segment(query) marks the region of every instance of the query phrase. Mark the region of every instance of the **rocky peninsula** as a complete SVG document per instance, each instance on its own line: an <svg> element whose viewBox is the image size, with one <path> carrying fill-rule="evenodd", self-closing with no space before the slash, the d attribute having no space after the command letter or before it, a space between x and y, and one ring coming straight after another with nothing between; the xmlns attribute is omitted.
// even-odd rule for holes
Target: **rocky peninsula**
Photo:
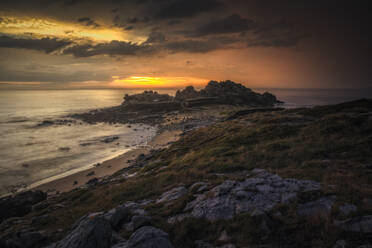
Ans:
<svg viewBox="0 0 372 248"><path fill-rule="evenodd" d="M259 94L231 81L217 83L212 81L203 89L198 91L191 87L178 91L174 97L149 91L137 95L127 96L121 106L80 114L73 117L89 122L133 123L138 122L157 124L163 129L178 129L182 131L179 139L134 159L124 168L109 176L95 178L71 191L49 195L40 191L26 192L0 200L0 247L15 247L127 248L152 247L221 247L332 247L336 248L347 247L368 248L372 243L372 165L372 100L366 99L341 104L309 108L285 109L272 107L279 101L269 93Z"/></svg>
<svg viewBox="0 0 372 248"><path fill-rule="evenodd" d="M122 104L119 106L109 108L94 110L87 113L73 115L72 117L76 119L80 119L89 123L101 122L116 123L144 123L154 125L166 122L166 114L185 113L198 111L202 108L211 108L218 109L218 106L225 105L234 106L269 107L282 102L277 100L275 96L267 92L263 94L259 94L244 86L230 81L221 81L223 82L210 81L205 88L199 91L195 90L193 86L189 86L182 90L177 91L175 97L165 94L160 94L155 91L144 91L143 93L132 95L126 95Z"/></svg>

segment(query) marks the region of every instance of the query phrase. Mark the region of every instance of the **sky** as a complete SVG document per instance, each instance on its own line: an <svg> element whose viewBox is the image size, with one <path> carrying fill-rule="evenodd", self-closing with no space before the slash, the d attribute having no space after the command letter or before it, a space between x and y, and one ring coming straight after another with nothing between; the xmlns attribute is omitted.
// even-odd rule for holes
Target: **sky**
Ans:
<svg viewBox="0 0 372 248"><path fill-rule="evenodd" d="M371 88L370 7L370 2L365 0L349 1L337 0L158 0L10 0L0 0L0 89L128 88L179 88L186 85L203 86L210 80L231 80L253 88Z"/></svg>

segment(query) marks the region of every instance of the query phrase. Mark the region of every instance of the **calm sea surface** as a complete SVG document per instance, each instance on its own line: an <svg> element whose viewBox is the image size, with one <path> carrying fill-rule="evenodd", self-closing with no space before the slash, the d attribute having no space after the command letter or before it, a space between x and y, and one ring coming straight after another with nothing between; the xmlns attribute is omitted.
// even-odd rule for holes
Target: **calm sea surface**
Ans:
<svg viewBox="0 0 372 248"><path fill-rule="evenodd" d="M0 195L8 192L13 189L73 170L86 168L96 163L118 155L137 146L143 145L155 135L156 128L144 125L134 125L130 128L125 125L118 125L100 124L90 125L78 122L67 125L56 125L37 127L43 120L67 119L63 116L73 113L82 112L93 109L118 105L122 102L124 94L136 93L143 90L50 90L40 91L2 90L0 94ZM367 97L372 98L372 90L323 90L281 89L254 89L260 92L268 91L274 94L281 100L286 102L285 107L298 107L331 104ZM102 142L106 137L118 136L120 138L109 143ZM175 94L175 90L162 90L161 93Z"/></svg>

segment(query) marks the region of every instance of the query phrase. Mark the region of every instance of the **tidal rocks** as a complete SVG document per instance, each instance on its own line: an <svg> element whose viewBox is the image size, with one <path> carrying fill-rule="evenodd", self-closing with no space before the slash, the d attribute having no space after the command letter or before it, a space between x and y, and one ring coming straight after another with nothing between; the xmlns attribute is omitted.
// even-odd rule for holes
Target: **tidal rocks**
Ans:
<svg viewBox="0 0 372 248"><path fill-rule="evenodd" d="M32 206L46 199L47 198L47 194L41 191L26 191L13 196L5 197L0 199L0 222L10 217L22 217L28 213L32 210Z"/></svg>
<svg viewBox="0 0 372 248"><path fill-rule="evenodd" d="M107 137L101 140L101 142L105 143L109 143L113 142L118 139L120 138L117 136L110 136L112 137Z"/></svg>
<svg viewBox="0 0 372 248"><path fill-rule="evenodd" d="M150 90L151 91L144 91L143 93L131 95L126 94L124 97L124 100L123 105L135 104L140 103L151 103L173 101L173 97L168 95L169 94L159 94L158 92Z"/></svg>
<svg viewBox="0 0 372 248"><path fill-rule="evenodd" d="M197 92L193 86L187 86L185 89L181 90L177 90L175 97L175 100L179 101L183 101L189 99L201 97L201 94L198 90Z"/></svg>

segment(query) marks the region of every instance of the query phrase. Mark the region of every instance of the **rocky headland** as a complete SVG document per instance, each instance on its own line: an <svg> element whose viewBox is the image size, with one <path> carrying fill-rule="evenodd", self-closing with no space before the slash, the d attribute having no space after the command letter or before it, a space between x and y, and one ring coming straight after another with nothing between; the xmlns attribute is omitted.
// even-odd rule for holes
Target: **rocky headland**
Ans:
<svg viewBox="0 0 372 248"><path fill-rule="evenodd" d="M218 106L226 106L228 105L237 107L241 106L262 107L270 107L282 102L277 100L275 96L267 92L263 94L259 94L244 86L230 81L221 81L223 82L210 81L205 88L199 91L195 90L193 86L189 86L182 90L177 91L175 96L171 96L166 94L160 94L155 91L144 91L143 93L131 95L125 95L123 103L119 106L109 108L94 110L87 113L77 114L70 116L76 119L80 119L89 123L101 122L116 123L142 123L154 125L165 123L168 115L176 115L179 113L186 113L198 111L202 108L211 108L218 109Z"/></svg>
<svg viewBox="0 0 372 248"><path fill-rule="evenodd" d="M290 109L272 108L277 101L272 95L259 95L229 82L218 83L212 82L204 90L198 91L189 87L179 92L173 97L152 92L126 97L126 101L115 110L102 110L78 116L83 120L126 123L141 120L126 116L109 117L109 113L118 113L119 109L135 109L138 113L141 104L174 104L187 113L188 119L183 125L184 130L179 139L169 145L138 156L126 167L109 176L93 178L83 185L71 191L47 196L41 192L29 192L1 199L0 247L77 247L129 248L140 247L226 247L321 247L344 248L351 247L366 248L372 246L372 165L372 100L365 99L341 104L308 108ZM165 111L159 122L162 126L177 127L173 107L171 112ZM233 87L225 97L224 104L213 102L214 94L222 87ZM249 103L231 92L241 90L254 99ZM219 106L218 116L216 110L205 106ZM18 211L8 211L11 207Z"/></svg>

